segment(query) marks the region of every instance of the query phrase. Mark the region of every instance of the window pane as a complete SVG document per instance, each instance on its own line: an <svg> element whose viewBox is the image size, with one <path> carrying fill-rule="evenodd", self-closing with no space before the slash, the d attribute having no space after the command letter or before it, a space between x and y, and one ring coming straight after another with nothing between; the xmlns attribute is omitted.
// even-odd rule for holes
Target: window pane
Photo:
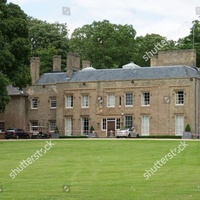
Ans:
<svg viewBox="0 0 200 200"><path fill-rule="evenodd" d="M149 116L142 116L142 121L141 134L144 135L149 135Z"/></svg>
<svg viewBox="0 0 200 200"><path fill-rule="evenodd" d="M51 121L50 123L50 127L49 127L51 132L55 131L56 126L56 122L55 121Z"/></svg>
<svg viewBox="0 0 200 200"><path fill-rule="evenodd" d="M107 103L108 107L115 107L115 95L113 94L109 94L108 97L108 103L107 101L108 105Z"/></svg>
<svg viewBox="0 0 200 200"><path fill-rule="evenodd" d="M107 120L106 119L102 119L102 130L106 130L107 128Z"/></svg>
<svg viewBox="0 0 200 200"><path fill-rule="evenodd" d="M33 131L38 131L38 122L36 121L29 123L31 124L30 129L31 133Z"/></svg>
<svg viewBox="0 0 200 200"><path fill-rule="evenodd" d="M180 91L176 92L176 104L184 104L184 92L183 91Z"/></svg>
<svg viewBox="0 0 200 200"><path fill-rule="evenodd" d="M175 130L176 128L175 133L177 135L182 135L184 130L184 117L181 115L177 115L175 118Z"/></svg>
<svg viewBox="0 0 200 200"><path fill-rule="evenodd" d="M146 92L142 94L142 105L149 105L150 103L150 93L148 92Z"/></svg>
<svg viewBox="0 0 200 200"><path fill-rule="evenodd" d="M82 135L88 135L89 131L89 118L87 117L83 117L82 120Z"/></svg>
<svg viewBox="0 0 200 200"><path fill-rule="evenodd" d="M32 108L34 109L38 108L38 99L34 98L36 99L32 99Z"/></svg>
<svg viewBox="0 0 200 200"><path fill-rule="evenodd" d="M125 127L132 127L133 125L133 120L132 116L125 116Z"/></svg>
<svg viewBox="0 0 200 200"><path fill-rule="evenodd" d="M120 118L117 118L116 121L116 129L120 129Z"/></svg>
<svg viewBox="0 0 200 200"><path fill-rule="evenodd" d="M57 102L56 98L51 98L50 100L51 108L56 108L57 104Z"/></svg>
<svg viewBox="0 0 200 200"><path fill-rule="evenodd" d="M73 119L71 117L67 117L65 123L65 135L70 136L72 135L73 125Z"/></svg>
<svg viewBox="0 0 200 200"><path fill-rule="evenodd" d="M73 95L70 95L66 97L66 107L68 108L72 108L73 106Z"/></svg>
<svg viewBox="0 0 200 200"><path fill-rule="evenodd" d="M131 93L126 93L125 98L125 105L128 106L133 105L133 94Z"/></svg>
<svg viewBox="0 0 200 200"><path fill-rule="evenodd" d="M122 99L120 95L119 97L119 107L121 107L122 101Z"/></svg>
<svg viewBox="0 0 200 200"><path fill-rule="evenodd" d="M89 107L89 96L87 95L82 95L82 107Z"/></svg>

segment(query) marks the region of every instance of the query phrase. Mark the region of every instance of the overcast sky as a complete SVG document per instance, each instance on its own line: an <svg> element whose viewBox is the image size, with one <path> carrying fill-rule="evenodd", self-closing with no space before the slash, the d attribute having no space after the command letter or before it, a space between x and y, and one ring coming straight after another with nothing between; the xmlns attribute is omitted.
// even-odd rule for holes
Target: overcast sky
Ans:
<svg viewBox="0 0 200 200"><path fill-rule="evenodd" d="M137 36L144 36L147 34L156 33L171 39L176 40L188 35L192 24L192 20L199 19L200 13L200 1L198 0L128 0L8 0L8 3L11 2L19 5L24 12L29 16L45 21L50 22L66 23L71 34L75 28L79 28L86 24L91 24L95 21L101 21L105 19L110 21L110 23L121 24L128 24L133 26L137 33ZM63 7L70 7L70 15L64 15L62 11Z"/></svg>

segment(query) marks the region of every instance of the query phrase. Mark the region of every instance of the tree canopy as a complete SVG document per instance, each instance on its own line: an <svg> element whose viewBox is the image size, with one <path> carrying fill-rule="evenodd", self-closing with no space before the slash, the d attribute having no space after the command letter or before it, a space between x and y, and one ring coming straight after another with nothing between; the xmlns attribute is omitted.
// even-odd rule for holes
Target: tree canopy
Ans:
<svg viewBox="0 0 200 200"><path fill-rule="evenodd" d="M66 57L69 47L68 42L69 44L68 33L68 32L66 24L52 23L47 23L46 21L42 21L37 19L29 18L29 40L31 44L31 56L35 56L40 57L41 64L41 68L40 73L50 72L52 69L52 59L54 55L61 55L63 59L62 60L62 69L64 70L66 67Z"/></svg>
<svg viewBox="0 0 200 200"><path fill-rule="evenodd" d="M27 67L29 60L30 45L28 39L28 22L27 15L23 12L19 6L12 3L7 4L7 0L1 0L0 3L0 84L0 111L4 111L5 107L8 102L9 98L6 91L6 86L10 83L21 88L26 86L30 82L30 78L29 67Z"/></svg>
<svg viewBox="0 0 200 200"><path fill-rule="evenodd" d="M6 87L9 83L9 81L7 77L3 74L0 72L0 84L1 82L0 87L0 113L5 111L6 104L9 102L9 98L8 93Z"/></svg>
<svg viewBox="0 0 200 200"><path fill-rule="evenodd" d="M70 50L80 54L81 59L90 60L93 67L98 68L115 68L131 61L132 55L133 50L135 45L135 38L136 32L132 26L133 25L120 25L112 24L107 20L103 20L102 22L98 22L94 21L91 25L85 25L81 28L75 29L71 36L70 43Z"/></svg>
<svg viewBox="0 0 200 200"><path fill-rule="evenodd" d="M27 85L30 81L29 69L27 66L29 62L29 58L30 46L28 39L28 21L27 16L21 9L18 5L11 3L7 4L5 0L0 2L0 71L4 74L6 74L12 84L17 86L21 88Z"/></svg>

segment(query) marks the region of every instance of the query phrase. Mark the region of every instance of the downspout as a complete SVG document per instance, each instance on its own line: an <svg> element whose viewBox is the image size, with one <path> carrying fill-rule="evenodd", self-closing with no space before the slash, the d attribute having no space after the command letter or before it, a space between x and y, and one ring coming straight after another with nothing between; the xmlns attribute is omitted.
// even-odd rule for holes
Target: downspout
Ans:
<svg viewBox="0 0 200 200"><path fill-rule="evenodd" d="M195 99L194 97L195 101L194 104L195 102L195 132L197 135L198 131L198 126L199 128L198 124L199 120L199 116L198 111L199 113L199 106L198 108L199 102L198 104L199 99L198 101L198 95L199 85L197 84L198 82L197 78L195 78L194 87L195 95Z"/></svg>

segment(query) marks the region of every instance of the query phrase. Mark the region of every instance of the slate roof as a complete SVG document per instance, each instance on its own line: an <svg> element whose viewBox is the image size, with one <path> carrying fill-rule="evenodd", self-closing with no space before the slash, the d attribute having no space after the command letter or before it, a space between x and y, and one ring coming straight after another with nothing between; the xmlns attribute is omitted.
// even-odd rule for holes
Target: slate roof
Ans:
<svg viewBox="0 0 200 200"><path fill-rule="evenodd" d="M50 73L46 73L41 76L35 84L37 85L38 84L53 84L63 82L68 82L70 78L67 76L66 72L54 72Z"/></svg>
<svg viewBox="0 0 200 200"><path fill-rule="evenodd" d="M79 82L98 81L102 81L117 80L115 81L122 80L139 80L144 79L142 80L149 79L155 79L176 78L199 78L200 80L200 71L194 68L186 66L164 66L160 67L145 67L129 69L103 69L99 70L81 71L77 72L70 80L70 82Z"/></svg>
<svg viewBox="0 0 200 200"><path fill-rule="evenodd" d="M36 83L37 84L52 84L64 82L82 82L99 81L130 80L160 79L171 78L199 78L200 80L200 71L193 67L192 67L180 65L178 66L171 66L149 67L145 67L131 68L125 69L127 68L113 69L107 69L81 70L79 71L70 78L68 77L67 76L65 72L53 73L44 73Z"/></svg>
<svg viewBox="0 0 200 200"><path fill-rule="evenodd" d="M23 96L27 96L27 94L20 90L19 89L18 87L13 87L12 85L8 85L6 88L8 93L8 95L12 96L10 95L17 95L15 96L19 95Z"/></svg>

